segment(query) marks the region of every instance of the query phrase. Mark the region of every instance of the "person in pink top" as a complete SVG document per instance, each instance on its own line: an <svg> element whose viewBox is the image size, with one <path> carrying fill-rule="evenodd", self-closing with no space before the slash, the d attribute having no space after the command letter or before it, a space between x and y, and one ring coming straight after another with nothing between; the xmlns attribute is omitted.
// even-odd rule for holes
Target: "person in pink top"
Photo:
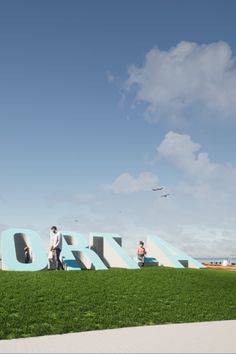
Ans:
<svg viewBox="0 0 236 354"><path fill-rule="evenodd" d="M144 265L144 260L146 253L146 251L144 247L144 242L142 241L140 241L139 246L137 250L137 256L139 261L141 261L138 263L141 263L141 267L145 266Z"/></svg>

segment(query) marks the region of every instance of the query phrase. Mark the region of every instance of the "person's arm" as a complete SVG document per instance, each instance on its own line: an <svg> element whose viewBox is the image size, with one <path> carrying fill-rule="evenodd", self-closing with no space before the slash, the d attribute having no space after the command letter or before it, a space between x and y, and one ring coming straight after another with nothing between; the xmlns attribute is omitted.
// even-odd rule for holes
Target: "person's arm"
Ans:
<svg viewBox="0 0 236 354"><path fill-rule="evenodd" d="M60 235L58 232L55 236L54 249L57 248L60 242Z"/></svg>

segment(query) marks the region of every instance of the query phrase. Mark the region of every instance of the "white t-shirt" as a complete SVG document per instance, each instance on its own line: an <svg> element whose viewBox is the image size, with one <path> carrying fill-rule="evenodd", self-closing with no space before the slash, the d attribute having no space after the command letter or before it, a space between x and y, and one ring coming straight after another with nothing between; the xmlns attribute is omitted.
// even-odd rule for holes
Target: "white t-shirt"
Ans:
<svg viewBox="0 0 236 354"><path fill-rule="evenodd" d="M54 249L57 248L62 249L62 234L58 231L55 233L51 231L50 233L51 235L52 245Z"/></svg>

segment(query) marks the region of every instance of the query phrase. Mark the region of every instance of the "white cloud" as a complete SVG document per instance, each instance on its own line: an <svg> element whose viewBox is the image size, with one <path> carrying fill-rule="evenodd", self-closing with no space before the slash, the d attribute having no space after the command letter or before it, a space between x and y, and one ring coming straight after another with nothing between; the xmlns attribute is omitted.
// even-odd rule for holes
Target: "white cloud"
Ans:
<svg viewBox="0 0 236 354"><path fill-rule="evenodd" d="M168 159L170 163L174 165L182 171L181 177L172 188L173 200L176 206L175 215L177 215L177 219L172 219L173 223L178 223L186 229L191 230L193 224L200 224L204 225L204 231L199 230L195 233L189 233L189 237L196 235L194 243L196 246L196 252L200 253L200 244L202 244L202 249L209 253L211 249L215 252L216 248L213 242L214 236L208 231L213 229L217 230L217 240L223 244L219 253L224 249L229 251L235 237L236 227L235 220L233 216L236 205L236 167L228 164L212 163L206 152L200 153L201 146L191 140L191 136L169 132L158 147L159 158ZM200 242L200 236L203 232L206 236L205 242ZM230 230L229 236L230 240L226 240L224 233L228 230ZM180 244L183 235L180 231L179 237Z"/></svg>
<svg viewBox="0 0 236 354"><path fill-rule="evenodd" d="M164 118L175 120L181 118L186 118L204 116L227 118L232 118L236 117L236 77L235 58L232 57L231 48L227 43L223 42L199 45L195 43L181 41L177 46L166 51L155 48L150 50L146 55L144 65L139 67L135 65L131 66L128 71L129 76L126 85L127 91L134 89L135 95L137 101L147 103L148 107L146 113L147 121L154 122Z"/></svg>
<svg viewBox="0 0 236 354"><path fill-rule="evenodd" d="M187 177L191 177L191 185L187 185L183 179L180 184L183 187L182 190L194 190L199 193L200 188L205 193L214 192L214 195L221 196L222 200L226 200L227 195L235 199L235 196L231 193L236 193L236 186L235 182L236 178L236 167L228 163L225 164L213 163L206 152L199 152L201 145L193 141L189 135L175 133L177 132L169 131L163 140L157 148L158 156L160 160L162 158L167 159L185 173L184 179L187 180ZM214 197L212 193L210 197Z"/></svg>
<svg viewBox="0 0 236 354"><path fill-rule="evenodd" d="M174 164L182 169L189 174L194 176L203 178L211 175L219 167L217 164L210 162L209 158L207 153L203 152L199 152L201 145L194 143L189 135L179 134L171 131L166 134L164 139L161 143L157 149L160 158L167 158L174 162Z"/></svg>
<svg viewBox="0 0 236 354"><path fill-rule="evenodd" d="M63 195L59 194L58 198L54 197L52 201L56 207L45 212L45 220L51 219L50 224L55 222L59 227L74 230L80 232L87 237L91 231L112 232L119 233L123 240L123 247L133 256L138 240L146 241L147 234L155 234L159 236L193 256L225 256L236 252L235 236L236 232L236 223L234 213L236 206L236 166L212 162L205 149L197 142L193 141L191 136L170 131L164 137L157 149L159 159L157 163L158 170L164 180L165 171L161 171L162 166L172 165L170 170L176 175L167 179L170 183L164 183L165 191L170 192L170 198L160 198L162 192L152 192L152 188L159 185L159 179L155 172L156 165L152 165L152 172L143 172L135 176L129 172L122 173L108 184L99 185L94 195L86 194Z"/></svg>
<svg viewBox="0 0 236 354"><path fill-rule="evenodd" d="M111 191L115 193L121 193L128 194L136 192L152 190L150 189L154 187L158 184L158 177L153 174L149 172L143 172L136 178L132 176L128 173L124 173L117 177L113 183L100 186L100 190L107 191Z"/></svg>

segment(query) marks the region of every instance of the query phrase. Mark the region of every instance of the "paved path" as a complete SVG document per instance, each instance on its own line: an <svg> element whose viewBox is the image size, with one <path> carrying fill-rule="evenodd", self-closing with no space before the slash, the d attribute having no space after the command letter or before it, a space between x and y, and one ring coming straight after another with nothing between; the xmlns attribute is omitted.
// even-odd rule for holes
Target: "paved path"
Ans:
<svg viewBox="0 0 236 354"><path fill-rule="evenodd" d="M96 331L37 337L0 341L0 353L236 353L236 319L229 321L205 322L200 323L178 324L151 326L124 328L120 329Z"/></svg>

